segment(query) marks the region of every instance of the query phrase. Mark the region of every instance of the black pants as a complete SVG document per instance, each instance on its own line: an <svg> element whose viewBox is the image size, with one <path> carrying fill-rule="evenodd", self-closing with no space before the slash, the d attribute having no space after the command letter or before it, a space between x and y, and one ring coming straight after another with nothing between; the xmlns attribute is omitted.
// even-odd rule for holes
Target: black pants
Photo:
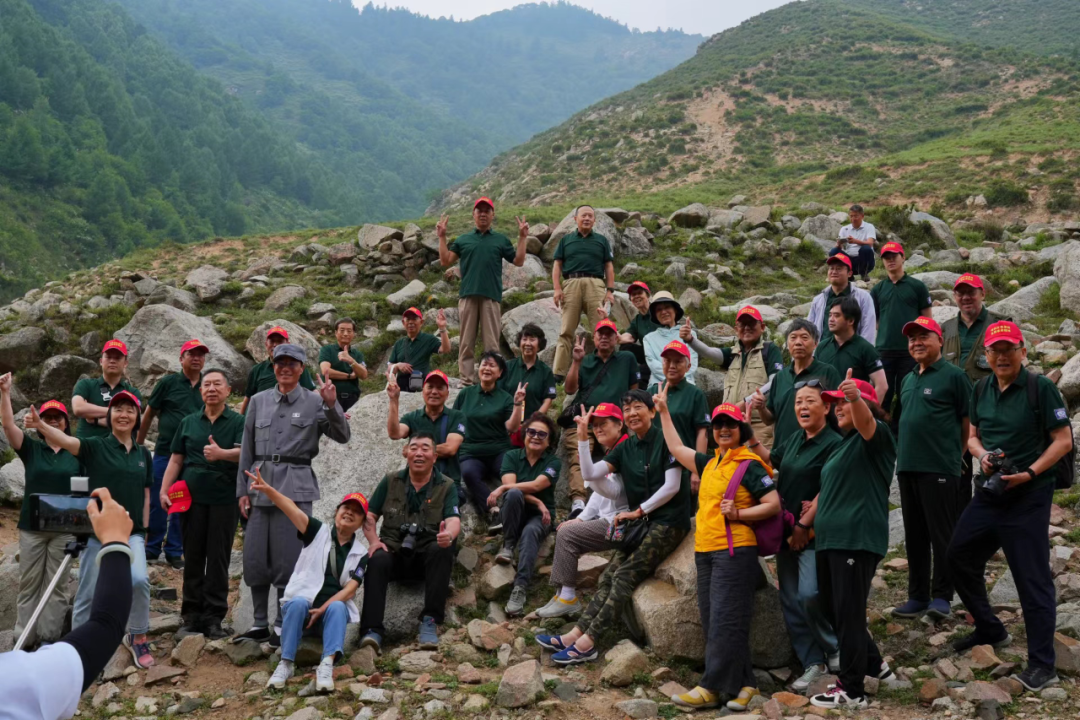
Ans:
<svg viewBox="0 0 1080 720"><path fill-rule="evenodd" d="M239 517L238 504L212 505L193 503L188 511L180 514L184 554L186 559L183 575L181 614L187 624L206 624L223 621L228 610L229 572L232 545Z"/></svg>
<svg viewBox="0 0 1080 720"><path fill-rule="evenodd" d="M890 425L895 437L898 432L901 411L900 388L904 378L914 369L916 362L907 352L882 352L881 357L882 363L888 385L888 389L881 403L882 408L891 413L891 421ZM895 398L895 407L892 405Z"/></svg>
<svg viewBox="0 0 1080 720"><path fill-rule="evenodd" d="M864 697L864 676L878 677L883 660L877 646L867 627L867 603L872 579L881 556L867 551L829 550L818 550L816 554L820 601L836 632L840 657L839 683L849 696L855 698Z"/></svg>
<svg viewBox="0 0 1080 720"><path fill-rule="evenodd" d="M504 495L501 509L503 525L504 546L518 549L518 559L514 585L527 587L532 578L540 547L550 531L551 523L543 524L541 511L533 505L526 503L524 493L516 489L511 489Z"/></svg>
<svg viewBox="0 0 1080 720"><path fill-rule="evenodd" d="M697 573L697 598L702 627L706 635L705 670L699 684L711 692L736 697L742 688L757 686L751 663L750 636L755 589L762 574L756 546L736 547L732 557L726 548L716 552L695 552L695 565Z"/></svg>
<svg viewBox="0 0 1080 720"><path fill-rule="evenodd" d="M898 477L903 514L905 542L909 564L908 598L921 602L928 602L931 598L952 601L954 591L947 558L948 549L957 522L971 498L971 483L958 476L942 476L933 474L901 472Z"/></svg>
<svg viewBox="0 0 1080 720"><path fill-rule="evenodd" d="M401 553L378 550L370 558L364 581L364 598L361 616L361 635L369 631L385 636L384 620L387 589L390 582L395 581L412 584L422 582L425 586L425 602L419 618L430 616L440 625L444 619L446 602L450 592L449 585L457 543L443 549L433 540L427 546L408 557Z"/></svg>
<svg viewBox="0 0 1080 720"><path fill-rule="evenodd" d="M360 393L350 393L348 394L338 393L337 397L337 401L340 405L342 409L342 412L348 412L351 407L357 403L360 398Z"/></svg>
<svg viewBox="0 0 1080 720"><path fill-rule="evenodd" d="M1040 487L1020 487L997 499L978 489L957 523L948 553L953 582L960 597L975 621L975 635L989 644L1005 638L1006 630L993 612L988 600L984 577L986 563L999 549L1003 550L1019 594L1027 636L1029 665L1051 670L1055 667L1054 635L1056 620L1056 594L1049 566L1049 547L1047 533L1054 486L1047 484Z"/></svg>
<svg viewBox="0 0 1080 720"><path fill-rule="evenodd" d="M478 456L472 456L460 459L460 465L462 480L480 516L485 518L488 511L487 503L490 492L490 484L495 485L501 484L501 470L504 453L500 453L496 455Z"/></svg>
<svg viewBox="0 0 1080 720"><path fill-rule="evenodd" d="M645 359L643 346L639 343L622 343L619 347L620 351L625 351L633 354L639 365L640 379L638 383L638 387L643 389L649 386L651 377L651 373Z"/></svg>

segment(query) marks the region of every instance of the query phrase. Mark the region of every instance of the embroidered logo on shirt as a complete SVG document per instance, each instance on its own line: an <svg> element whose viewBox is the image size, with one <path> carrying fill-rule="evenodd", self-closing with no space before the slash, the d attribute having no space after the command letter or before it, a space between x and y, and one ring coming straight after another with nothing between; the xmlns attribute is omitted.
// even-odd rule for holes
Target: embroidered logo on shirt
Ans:
<svg viewBox="0 0 1080 720"><path fill-rule="evenodd" d="M774 363L774 366L777 371L779 371L783 369L783 364L781 363Z"/></svg>
<svg viewBox="0 0 1080 720"><path fill-rule="evenodd" d="M766 487L770 486L774 483L773 482L772 478L765 476L761 481L762 485L766 486Z"/></svg>
<svg viewBox="0 0 1080 720"><path fill-rule="evenodd" d="M549 388L549 392L553 394L557 394L557 390L556 386L552 386Z"/></svg>
<svg viewBox="0 0 1080 720"><path fill-rule="evenodd" d="M107 402L111 400L112 394L111 396L111 391L104 391L101 393L103 401Z"/></svg>
<svg viewBox="0 0 1080 720"><path fill-rule="evenodd" d="M1067 417L1067 412L1065 408L1059 408L1055 410L1055 417L1059 420L1065 420Z"/></svg>
<svg viewBox="0 0 1080 720"><path fill-rule="evenodd" d="M923 393L924 391L924 395L928 395L926 396L932 395L932 388L927 387L929 388L924 388Z"/></svg>
<svg viewBox="0 0 1080 720"><path fill-rule="evenodd" d="M876 361L875 366L881 368L879 367L883 367L883 363L880 359Z"/></svg>
<svg viewBox="0 0 1080 720"><path fill-rule="evenodd" d="M463 424L459 423L458 426L457 425L459 431L463 433L465 432L465 427Z"/></svg>
<svg viewBox="0 0 1080 720"><path fill-rule="evenodd" d="M848 558L847 563L849 566L853 566L855 561L854 562L854 558Z"/></svg>
<svg viewBox="0 0 1080 720"><path fill-rule="evenodd" d="M548 475L550 476L555 474L555 470L551 467L547 467L544 472Z"/></svg>
<svg viewBox="0 0 1080 720"><path fill-rule="evenodd" d="M454 514L458 514L458 506L454 506L453 508L453 512Z"/></svg>
<svg viewBox="0 0 1080 720"><path fill-rule="evenodd" d="M292 412L292 417L295 418L299 418L301 417L301 413L297 412L293 413Z"/></svg>

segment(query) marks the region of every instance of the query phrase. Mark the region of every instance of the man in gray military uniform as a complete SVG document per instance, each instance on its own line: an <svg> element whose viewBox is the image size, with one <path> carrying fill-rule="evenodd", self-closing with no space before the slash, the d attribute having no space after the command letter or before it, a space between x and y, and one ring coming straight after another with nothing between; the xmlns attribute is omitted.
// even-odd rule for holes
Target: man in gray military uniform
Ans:
<svg viewBox="0 0 1080 720"><path fill-rule="evenodd" d="M350 437L350 428L337 398L334 384L327 378L316 375L317 393L298 385L307 360L305 350L296 344L283 344L274 348L273 359L277 387L254 394L248 406L240 456L237 490L240 512L248 519L244 542L244 580L251 589L254 616L252 628L238 637L279 644L281 620L280 609L275 615L275 632L269 629L268 610L270 586L277 587L279 599L283 594L303 545L290 520L261 494L250 494L246 472L260 469L264 480L310 515L313 501L320 498L318 483L310 463L318 453L320 435L326 435L338 443L347 443Z"/></svg>

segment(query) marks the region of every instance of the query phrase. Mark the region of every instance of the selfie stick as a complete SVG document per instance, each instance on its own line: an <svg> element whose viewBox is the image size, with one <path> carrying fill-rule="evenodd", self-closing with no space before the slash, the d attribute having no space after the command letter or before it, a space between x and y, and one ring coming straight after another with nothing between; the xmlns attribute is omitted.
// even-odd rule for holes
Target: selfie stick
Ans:
<svg viewBox="0 0 1080 720"><path fill-rule="evenodd" d="M86 539L79 539L69 542L65 547L65 556L60 566L57 570L14 647L14 651L19 651L23 646L35 626L40 615L62 577L65 575L72 561L77 558L80 553L86 546Z"/></svg>

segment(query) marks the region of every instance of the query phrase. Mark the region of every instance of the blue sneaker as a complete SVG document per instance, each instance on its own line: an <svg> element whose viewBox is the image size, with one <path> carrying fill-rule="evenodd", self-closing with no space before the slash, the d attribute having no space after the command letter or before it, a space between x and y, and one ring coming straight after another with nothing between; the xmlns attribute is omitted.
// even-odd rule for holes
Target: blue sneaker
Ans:
<svg viewBox="0 0 1080 720"><path fill-rule="evenodd" d="M438 638L436 624L434 620L431 616L423 616L420 626L418 637L420 648L423 650L438 650Z"/></svg>
<svg viewBox="0 0 1080 720"><path fill-rule="evenodd" d="M936 598L931 601L927 610L926 615L934 619L943 619L951 617L951 608L950 604L947 600L940 598Z"/></svg>
<svg viewBox="0 0 1080 720"><path fill-rule="evenodd" d="M381 643L382 639L381 635L373 631L368 631L363 637L360 643L360 647L369 647L373 649L377 655L381 655Z"/></svg>
<svg viewBox="0 0 1080 720"><path fill-rule="evenodd" d="M577 650L576 646L572 645L570 647L553 655L551 659L555 664L566 666L584 663L594 661L599 657L598 651L595 647L588 651L581 651Z"/></svg>
<svg viewBox="0 0 1080 720"><path fill-rule="evenodd" d="M899 618L904 618L908 619L921 617L927 610L931 603L909 599L908 601L892 610L892 616Z"/></svg>
<svg viewBox="0 0 1080 720"><path fill-rule="evenodd" d="M562 642L559 635L553 635L539 634L534 637L537 643L546 649L558 652L566 650L568 648Z"/></svg>

